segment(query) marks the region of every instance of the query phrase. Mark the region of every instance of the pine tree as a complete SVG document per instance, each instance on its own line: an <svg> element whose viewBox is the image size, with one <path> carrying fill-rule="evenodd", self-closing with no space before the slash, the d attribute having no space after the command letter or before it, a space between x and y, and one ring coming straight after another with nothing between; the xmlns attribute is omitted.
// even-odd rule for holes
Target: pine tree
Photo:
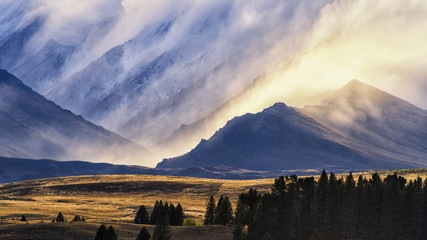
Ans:
<svg viewBox="0 0 427 240"><path fill-rule="evenodd" d="M156 201L154 206L149 220L149 224L151 225L155 225L157 221L158 215L161 209L162 211L163 207L163 204L161 200L160 201Z"/></svg>
<svg viewBox="0 0 427 240"><path fill-rule="evenodd" d="M107 228L103 224L98 228L95 238L95 240L106 240L107 238Z"/></svg>
<svg viewBox="0 0 427 240"><path fill-rule="evenodd" d="M152 239L155 240L170 240L171 238L171 231L169 225L168 213L165 209L161 209L158 215L158 217Z"/></svg>
<svg viewBox="0 0 427 240"><path fill-rule="evenodd" d="M299 183L301 190L300 194L300 199L298 203L299 206L298 213L299 211L298 218L297 234L295 238L296 239L306 240L310 239L313 232L312 206L314 194L315 184L314 177L308 177L306 178L299 179Z"/></svg>
<svg viewBox="0 0 427 240"><path fill-rule="evenodd" d="M214 224L215 218L215 200L213 196L211 196L208 201L206 205L206 210L204 222L204 225L210 225Z"/></svg>
<svg viewBox="0 0 427 240"><path fill-rule="evenodd" d="M144 205L141 205L138 210L135 217L134 222L134 223L139 224L148 224L149 220L149 214Z"/></svg>
<svg viewBox="0 0 427 240"><path fill-rule="evenodd" d="M183 211L183 209L180 203L179 202L175 210L175 218L174 223L175 221L176 226L182 226L184 221L185 215Z"/></svg>
<svg viewBox="0 0 427 240"><path fill-rule="evenodd" d="M372 213L373 217L373 221L370 225L372 229L371 230L371 235L374 239L378 239L381 238L382 224L383 219L380 218L382 217L377 217L382 215L383 197L383 183L381 178L378 173L375 172L372 176L370 180L370 183L372 187L372 203L373 209Z"/></svg>
<svg viewBox="0 0 427 240"><path fill-rule="evenodd" d="M344 185L343 196L342 201L343 205L342 207L343 223L343 228L342 230L344 239L356 239L356 215L357 211L356 194L356 184L353 177L351 171L346 177Z"/></svg>
<svg viewBox="0 0 427 240"><path fill-rule="evenodd" d="M26 223L27 220L25 216L23 215L21 219L21 221L25 221Z"/></svg>
<svg viewBox="0 0 427 240"><path fill-rule="evenodd" d="M233 212L231 203L229 200L228 196L223 197L222 195L218 201L218 203L216 209L216 214L215 223L218 224L226 225L227 224L232 220L232 216Z"/></svg>
<svg viewBox="0 0 427 240"><path fill-rule="evenodd" d="M329 177L327 193L327 203L326 201L327 206L325 214L325 228L328 239L340 239L340 220L341 204L340 197L339 184L334 173L332 171Z"/></svg>
<svg viewBox="0 0 427 240"><path fill-rule="evenodd" d="M82 220L79 215L76 215L73 219L72 221L77 222L82 221Z"/></svg>
<svg viewBox="0 0 427 240"><path fill-rule="evenodd" d="M56 217L56 222L65 222L65 220L61 212L59 212L57 218Z"/></svg>
<svg viewBox="0 0 427 240"><path fill-rule="evenodd" d="M286 177L286 179L282 176L276 179L273 185L272 192L272 196L274 199L274 207L277 209L271 217L274 219L274 224L270 227L273 229L269 232L273 239L279 238L288 239L290 238L292 230L292 224L297 222L296 218L295 209L293 203L295 195L297 179L296 174L290 177ZM287 184L288 181L291 184Z"/></svg>
<svg viewBox="0 0 427 240"><path fill-rule="evenodd" d="M169 224L171 219L170 216L170 211L168 202L166 201L163 206L163 209L165 209L168 215L169 220Z"/></svg>
<svg viewBox="0 0 427 240"><path fill-rule="evenodd" d="M110 225L107 231L107 235L106 240L117 240L118 238L118 237L113 227L111 226Z"/></svg>
<svg viewBox="0 0 427 240"><path fill-rule="evenodd" d="M233 233L233 240L242 240L244 238L244 234L243 231L242 226L239 219L237 219L236 222L236 224L232 233Z"/></svg>
<svg viewBox="0 0 427 240"><path fill-rule="evenodd" d="M137 240L149 240L151 239L151 235L150 234L146 228L147 227L143 227L139 233L136 239Z"/></svg>
<svg viewBox="0 0 427 240"><path fill-rule="evenodd" d="M254 218L252 225L248 225L247 234L247 240L258 240L262 238L267 231L272 230L273 226L276 225L275 219L272 218L277 214L276 200L271 193L266 193L260 198Z"/></svg>
<svg viewBox="0 0 427 240"><path fill-rule="evenodd" d="M383 228L382 235L385 239L398 239L398 231L403 227L399 224L399 220L401 220L401 216L399 216L399 209L401 209L400 202L400 184L398 176L395 171L395 173L386 177L384 181L384 187L383 196L384 200L382 206L382 219L383 223L381 227Z"/></svg>
<svg viewBox="0 0 427 240"><path fill-rule="evenodd" d="M236 208L235 217L240 221L241 225L246 225L251 226L253 223L255 215L261 196L257 191L257 190L251 188L248 192L249 193L244 193L240 194Z"/></svg>
<svg viewBox="0 0 427 240"><path fill-rule="evenodd" d="M418 177L414 182L414 204L412 204L413 208L413 216L414 216L413 220L414 222L412 231L414 232L414 239L421 239L423 235L422 235L421 231L422 223L423 201L423 190L422 188L423 184L422 180L418 175Z"/></svg>
<svg viewBox="0 0 427 240"><path fill-rule="evenodd" d="M420 222L419 235L423 236L427 236L427 177L424 181L421 196L421 201L420 218Z"/></svg>
<svg viewBox="0 0 427 240"><path fill-rule="evenodd" d="M176 208L172 202L169 206L169 213L170 225L173 226L178 226L176 212Z"/></svg>
<svg viewBox="0 0 427 240"><path fill-rule="evenodd" d="M323 170L317 184L315 191L315 195L313 201L313 223L314 225L313 240L320 240L327 239L327 232L325 231L327 227L325 220L327 206L328 194L328 177L325 170Z"/></svg>

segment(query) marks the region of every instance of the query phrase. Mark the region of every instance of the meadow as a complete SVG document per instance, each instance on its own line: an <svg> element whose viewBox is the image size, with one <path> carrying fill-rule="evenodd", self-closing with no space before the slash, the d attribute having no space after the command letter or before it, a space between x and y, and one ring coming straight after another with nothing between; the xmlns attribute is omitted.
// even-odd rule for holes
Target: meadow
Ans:
<svg viewBox="0 0 427 240"><path fill-rule="evenodd" d="M257 189L261 194L270 190L275 179L237 180L224 180L182 177L143 175L99 175L95 176L81 176L53 178L11 183L0 185L0 235L0 239L93 239L100 224L111 225L115 228L120 239L134 239L142 226L132 223L139 205L145 205L150 213L156 200L175 204L179 203L183 206L186 216L193 218L202 224L204 216L206 201L212 194L217 199L222 195L228 196L235 207L239 194L246 192L251 188ZM195 227L172 227L172 239L232 239L232 226L197 226ZM397 173L410 180L421 176L424 180L427 170L421 169L417 170L401 170ZM67 221L63 223L52 223L58 212L62 213ZM75 215L85 216L86 222L71 222ZM354 174L355 178L362 174L368 178L372 175L372 171L363 173ZM379 172L382 177L395 171ZM26 216L27 222L20 222L22 215ZM150 231L154 231L154 226L147 226Z"/></svg>

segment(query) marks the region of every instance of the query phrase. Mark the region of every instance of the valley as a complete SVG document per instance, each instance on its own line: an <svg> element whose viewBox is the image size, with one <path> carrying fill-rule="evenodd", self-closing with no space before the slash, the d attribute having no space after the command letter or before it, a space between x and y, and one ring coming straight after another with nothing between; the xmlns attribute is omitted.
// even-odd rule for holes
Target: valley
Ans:
<svg viewBox="0 0 427 240"><path fill-rule="evenodd" d="M155 200L161 200L176 204L180 202L187 217L195 218L200 224L203 220L206 208L206 202L210 195L214 195L217 200L221 194L229 196L234 210L239 195L251 188L257 189L261 193L270 192L274 179L240 180L226 180L165 176L141 175L103 175L91 176L81 176L53 178L10 183L0 185L0 216L6 219L0 219L0 239L7 239L39 239L56 239L60 237L64 239L93 239L96 231L100 224L113 225L117 232L120 239L133 239L142 226L132 223L139 205L145 205L150 213ZM172 227L173 239L232 239L231 227L214 225L209 226L181 227ZM427 169L410 169L397 171L398 174L403 176L409 181L419 176L423 178L427 173ZM58 212L62 213L68 222L62 223L50 223L57 216ZM75 215L85 216L86 222L70 222ZM353 175L357 178L360 174L369 179L373 172L365 172ZM383 177L394 172L393 171L378 172ZM26 216L28 223L20 222L22 215ZM149 231L153 231L154 226L148 226Z"/></svg>

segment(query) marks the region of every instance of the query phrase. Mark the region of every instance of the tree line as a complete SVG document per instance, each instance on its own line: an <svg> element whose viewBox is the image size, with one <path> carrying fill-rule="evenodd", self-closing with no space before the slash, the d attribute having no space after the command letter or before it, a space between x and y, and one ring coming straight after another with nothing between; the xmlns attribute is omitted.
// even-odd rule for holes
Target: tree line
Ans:
<svg viewBox="0 0 427 240"><path fill-rule="evenodd" d="M163 204L162 200L157 200L154 205L153 209L150 215L144 205L140 206L138 210L134 219L134 223L139 224L145 224L156 225L157 221L159 217L160 213L164 212L167 216L168 220L168 225L175 226L182 226L185 217L182 206L179 202L176 207L173 203L169 204L166 202Z"/></svg>
<svg viewBox="0 0 427 240"><path fill-rule="evenodd" d="M233 218L233 212L232 205L228 197L229 196L221 196L218 201L216 205L215 203L215 199L212 195L208 201L206 205L206 210L204 222L204 225L209 225L218 224L225 225L231 222Z"/></svg>
<svg viewBox="0 0 427 240"><path fill-rule="evenodd" d="M356 182L351 173L339 179L332 173L328 176L324 169L317 182L313 177L299 178L295 175L288 177L280 177L275 180L271 191L262 195L252 188L246 193L242 193L239 197L233 221L235 225L233 233L234 240L271 239L325 240L346 239L391 239L427 239L427 180L423 182L420 177L409 182L403 177L396 174L389 175L383 179L375 172L370 179L359 176Z"/></svg>
<svg viewBox="0 0 427 240"><path fill-rule="evenodd" d="M146 227L143 227L137 236L136 240L171 240L171 231L170 226L182 226L184 221L185 216L181 205L179 202L177 205L165 203L161 200L157 200L150 215L144 205L140 206L137 211L134 219L134 223L139 224L145 224L156 225L152 237ZM117 240L117 235L111 225L108 229L102 224L99 228L95 237L96 240Z"/></svg>

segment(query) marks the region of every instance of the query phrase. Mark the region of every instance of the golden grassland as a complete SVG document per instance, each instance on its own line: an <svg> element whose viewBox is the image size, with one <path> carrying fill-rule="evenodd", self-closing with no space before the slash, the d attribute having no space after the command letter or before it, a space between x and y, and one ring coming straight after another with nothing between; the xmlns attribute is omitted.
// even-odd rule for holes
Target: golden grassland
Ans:
<svg viewBox="0 0 427 240"><path fill-rule="evenodd" d="M247 180L219 180L182 177L140 175L104 175L102 176L87 176L65 177L18 182L0 185L0 216L7 218L0 221L0 239L30 239L48 239L47 236L57 239L61 236L73 233L76 237L69 235L67 239L93 239L95 232L101 223L112 225L116 229L120 239L133 239L143 226L132 223L136 211L140 205L146 205L150 213L155 200L161 200L176 204L181 203L187 216L202 221L204 214L206 201L211 194L218 198L221 194L229 196L232 202L236 203L239 194L252 188L256 188L262 193L270 190L273 179ZM199 226L195 227L173 227L173 239L232 239L230 227L218 226ZM65 223L50 223L60 211L69 222ZM85 216L86 222L82 223L70 223L75 215ZM19 221L24 214L29 223ZM35 237L36 232L41 238Z"/></svg>
<svg viewBox="0 0 427 240"><path fill-rule="evenodd" d="M7 219L0 219L0 239L93 239L96 231L101 223L112 225L116 230L120 239L133 239L143 226L132 223L136 211L140 205L146 205L150 213L155 200L161 200L176 204L181 203L187 216L194 218L201 223L204 215L206 200L213 194L217 200L220 195L228 195L234 206L240 193L245 192L251 188L255 188L261 193L269 191L275 179L237 180L224 180L181 177L142 175L104 175L100 176L83 176L63 177L28 181L5 184L0 184L0 216ZM172 227L173 239L232 239L231 230L228 226L199 226L195 227ZM418 169L414 170L400 170L396 172L410 180L419 176L423 178L427 174L427 169ZM63 223L50 223L56 216L60 211L69 222ZM75 215L85 216L86 222L70 222ZM356 179L360 174L368 178L372 175L372 172L353 174ZM28 223L20 221L22 214L26 216ZM379 172L382 177L395 171ZM147 227L151 230L155 229L151 226ZM337 176L338 178L347 174Z"/></svg>

